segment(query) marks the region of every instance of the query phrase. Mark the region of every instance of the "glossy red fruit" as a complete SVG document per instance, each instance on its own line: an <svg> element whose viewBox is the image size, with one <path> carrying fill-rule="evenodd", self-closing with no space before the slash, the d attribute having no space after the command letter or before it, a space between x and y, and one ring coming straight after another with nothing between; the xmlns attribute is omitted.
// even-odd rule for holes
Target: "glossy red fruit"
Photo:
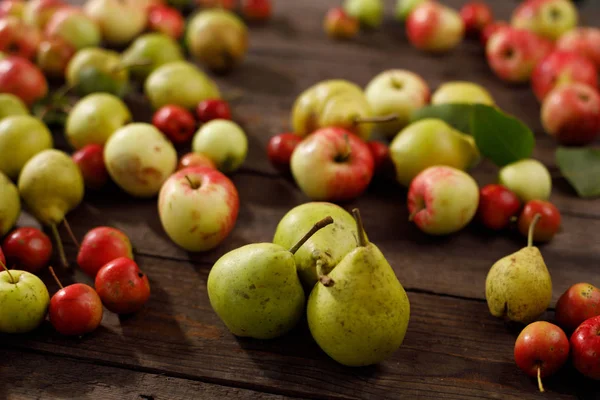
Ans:
<svg viewBox="0 0 600 400"><path fill-rule="evenodd" d="M550 202L539 200L532 200L527 203L519 216L518 225L519 230L523 236L528 237L529 226L537 213L541 215L540 219L534 228L533 239L534 242L546 242L551 240L560 229L561 221L561 215L558 209Z"/></svg>
<svg viewBox="0 0 600 400"><path fill-rule="evenodd" d="M80 247L77 259L78 266L91 277L96 277L98 271L107 263L118 258L125 257L133 260L133 255L131 243L128 237L121 231L115 228L103 226L95 228L89 231L84 237Z"/></svg>
<svg viewBox="0 0 600 400"><path fill-rule="evenodd" d="M216 165L211 159L206 156L202 154L192 152L185 155L180 158L177 169L178 171L186 168L195 167L205 167L209 168L216 169Z"/></svg>
<svg viewBox="0 0 600 400"><path fill-rule="evenodd" d="M157 128L175 144L181 144L189 142L196 131L196 122L192 114L184 108L174 105L166 105L157 110L154 115L152 121L153 125Z"/></svg>
<svg viewBox="0 0 600 400"><path fill-rule="evenodd" d="M16 17L11 16L0 19L0 51L9 54L22 57L31 60L35 58L38 47L42 39L42 35L37 29L26 24Z"/></svg>
<svg viewBox="0 0 600 400"><path fill-rule="evenodd" d="M517 195L504 186L497 184L491 184L482 188L480 192L480 199L477 214L478 220L486 227L493 230L501 230L507 227L510 223L513 216L517 215L521 207L521 203Z"/></svg>
<svg viewBox="0 0 600 400"><path fill-rule="evenodd" d="M30 106L47 95L48 91L48 85L46 80L39 68L25 58L14 56L6 56L0 60L0 92L5 93L10 93L20 98L26 105Z"/></svg>
<svg viewBox="0 0 600 400"><path fill-rule="evenodd" d="M336 7L330 9L325 16L323 25L325 30L329 37L336 39L349 39L354 37L358 34L360 26L358 19L348 15L342 7Z"/></svg>
<svg viewBox="0 0 600 400"><path fill-rule="evenodd" d="M97 329L101 322L103 314L103 309L101 299L93 288L85 284L77 283L65 287L61 289L52 296L49 306L49 318L51 323L56 330L63 335L78 336L89 333Z"/></svg>
<svg viewBox="0 0 600 400"><path fill-rule="evenodd" d="M150 285L147 277L133 260L123 257L112 261L103 266L98 273L95 280L95 287L103 303L107 309L115 313L122 314L129 314L137 311L142 308L147 301L150 295Z"/></svg>
<svg viewBox="0 0 600 400"><path fill-rule="evenodd" d="M374 160L374 170L375 174L381 173L387 170L390 165L391 161L389 146L384 143L377 141L371 141L367 143Z"/></svg>
<svg viewBox="0 0 600 400"><path fill-rule="evenodd" d="M150 7L148 15L148 26L150 30L165 34L175 39L179 39L183 34L185 26L185 21L181 13L177 9L163 5L157 5Z"/></svg>
<svg viewBox="0 0 600 400"><path fill-rule="evenodd" d="M468 36L473 37L478 37L484 28L493 22L494 20L493 14L489 6L485 3L481 1L472 1L463 6L459 12L465 26L465 31Z"/></svg>
<svg viewBox="0 0 600 400"><path fill-rule="evenodd" d="M72 157L73 161L77 164L81 171L84 179L85 185L90 188L97 190L102 188L108 181L109 177L104 160L103 153L103 146L96 144L90 144L85 146L73 154Z"/></svg>
<svg viewBox="0 0 600 400"><path fill-rule="evenodd" d="M272 5L270 0L241 0L241 8L243 16L248 20L255 21L265 21L271 18L272 10Z"/></svg>
<svg viewBox="0 0 600 400"><path fill-rule="evenodd" d="M289 171L290 167L290 162L292 154L297 145L302 141L301 137L293 133L283 133L273 136L269 141L267 147L267 155L272 165L277 169L283 172Z"/></svg>
<svg viewBox="0 0 600 400"><path fill-rule="evenodd" d="M480 40L481 44L485 47L489 39L493 34L502 29L511 27L509 23L505 21L495 21L485 26L481 32L480 36Z"/></svg>
<svg viewBox="0 0 600 400"><path fill-rule="evenodd" d="M514 349L514 356L516 364L528 375L533 377L537 376L540 389L543 392L543 387L541 382L541 378L549 376L555 373L564 365L568 358L569 354L569 341L563 330L559 327L553 324L543 321L537 321L526 326L517 338Z"/></svg>
<svg viewBox="0 0 600 400"><path fill-rule="evenodd" d="M36 63L45 74L55 77L61 77L64 75L67 65L75 53L75 48L63 39L59 37L45 38L40 44L37 50Z"/></svg>
<svg viewBox="0 0 600 400"><path fill-rule="evenodd" d="M218 119L222 119L231 120L231 112L229 104L223 100L219 99L209 99L201 102L197 105L196 110L196 114L200 122L206 123L212 120Z"/></svg>
<svg viewBox="0 0 600 400"><path fill-rule="evenodd" d="M2 246L7 263L7 267L15 267L16 269L23 270L33 273L37 273L48 265L53 250L52 243L48 236L40 230L32 227L22 227L16 229L7 235L3 242Z"/></svg>
<svg viewBox="0 0 600 400"><path fill-rule="evenodd" d="M570 332L574 331L581 323L590 318L600 315L600 289L588 283L578 283L571 286L568 290L563 293L557 302L555 310L555 317L558 324L564 329Z"/></svg>
<svg viewBox="0 0 600 400"><path fill-rule="evenodd" d="M600 380L600 315L586 320L577 328L571 337L570 341L572 352L572 360L573 364L577 370L587 377L596 380Z"/></svg>

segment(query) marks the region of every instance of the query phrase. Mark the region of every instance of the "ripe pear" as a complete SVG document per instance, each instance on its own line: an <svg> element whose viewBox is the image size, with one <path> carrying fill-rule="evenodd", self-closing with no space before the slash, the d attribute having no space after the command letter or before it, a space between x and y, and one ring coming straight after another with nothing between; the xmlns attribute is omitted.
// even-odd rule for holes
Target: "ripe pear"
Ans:
<svg viewBox="0 0 600 400"><path fill-rule="evenodd" d="M409 186L414 177L427 168L438 165L450 166L464 171L475 165L481 157L472 137L455 130L442 120L434 118L428 118L414 122L401 131L390 144L390 152L396 171L396 177L399 183L405 186Z"/></svg>
<svg viewBox="0 0 600 400"><path fill-rule="evenodd" d="M279 222L272 243L288 248L298 241L307 230L316 222L327 216L332 216L334 223L315 234L296 252L294 256L299 277L307 290L311 291L318 279L317 270L318 263L322 273L327 274L341 261L346 254L356 248L356 225L354 219L348 212L338 205L326 202L310 202L298 206L290 210Z"/></svg>
<svg viewBox="0 0 600 400"><path fill-rule="evenodd" d="M365 366L381 362L397 350L403 342L407 330L410 314L410 304L406 293L390 265L376 245L367 240L359 213L355 208L354 213L358 230L359 246L346 255L340 263L327 275L322 275L309 296L307 311L308 324L313 337L320 347L333 359L346 366Z"/></svg>
<svg viewBox="0 0 600 400"><path fill-rule="evenodd" d="M217 261L210 271L207 283L207 288L211 306L230 331L237 336L261 339L271 339L285 334L295 326L304 313L305 295L296 270L294 254L310 237L320 229L334 221L329 217L318 222L290 249L271 243L259 243L246 245L225 254Z"/></svg>
<svg viewBox="0 0 600 400"><path fill-rule="evenodd" d="M17 188L7 176L0 172L0 236L5 236L15 224L20 214L21 207L19 194Z"/></svg>
<svg viewBox="0 0 600 400"><path fill-rule="evenodd" d="M498 317L504 317L512 321L528 324L534 321L545 312L550 304L552 296L552 286L551 277L539 249L532 245L532 240L534 228L540 217L538 213L530 225L529 233L528 246L497 261L490 270L486 279L486 299L491 315Z"/></svg>
<svg viewBox="0 0 600 400"><path fill-rule="evenodd" d="M294 132L301 136L305 136L322 127L337 126L355 133L363 139L368 140L371 134L373 124L368 122L373 116L372 110L361 88L353 83L343 80L336 79L323 81L304 91L296 100L293 106L291 121Z"/></svg>

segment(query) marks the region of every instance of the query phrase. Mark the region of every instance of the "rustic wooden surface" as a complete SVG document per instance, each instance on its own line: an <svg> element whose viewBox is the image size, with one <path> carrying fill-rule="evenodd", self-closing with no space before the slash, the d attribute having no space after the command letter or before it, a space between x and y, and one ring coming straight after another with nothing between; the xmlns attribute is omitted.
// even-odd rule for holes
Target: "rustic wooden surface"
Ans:
<svg viewBox="0 0 600 400"><path fill-rule="evenodd" d="M456 51L443 56L427 56L408 46L402 26L390 18L394 1L387 2L387 20L381 31L364 33L355 42L330 42L321 29L322 18L328 8L340 2L335 0L275 0L275 19L264 26L251 26L251 48L245 63L227 77L215 77L224 92L242 92L243 96L234 102L234 118L248 131L251 151L242 169L231 176L241 196L241 210L235 230L219 248L205 254L190 254L173 245L162 230L156 210L156 200L133 200L112 186L102 193L87 193L83 204L67 216L78 237L97 225L110 225L122 229L132 238L138 263L151 279L152 297L142 312L123 320L106 311L100 330L80 339L60 337L47 322L32 334L0 337L0 399L189 399L208 398L277 399L288 397L346 399L354 398L539 399L600 399L599 384L581 377L568 366L556 376L546 380L547 393L539 394L535 383L519 371L513 361L512 350L518 329L490 316L484 298L484 280L490 266L499 258L520 248L524 242L516 233L489 235L474 225L451 237L434 239L425 235L407 222L406 191L387 181L376 181L363 197L343 207L360 207L370 238L381 247L408 292L411 303L411 320L404 344L392 358L374 367L346 369L328 358L313 341L304 321L286 337L267 341L234 338L211 310L206 292L206 281L211 264L226 251L247 243L271 240L276 224L289 209L308 200L289 179L281 176L269 165L264 148L270 136L288 129L289 110L296 95L320 79L345 78L364 86L378 72L391 68L406 68L423 75L433 90L446 80L470 80L484 85L491 91L500 107L524 120L536 132L537 142L534 156L548 165L555 178L552 199L563 214L563 230L552 243L541 247L554 282L554 301L569 286L582 280L600 285L600 246L596 235L600 230L600 201L578 199L554 166L554 141L543 133L539 121L539 105L528 87L504 85L490 73L477 42L464 42ZM580 4L583 23L600 23L600 4L592 0ZM127 98L137 120L149 121L149 107L140 94ZM495 166L485 163L472 172L481 185L495 181L497 173ZM498 18L508 18L517 1L489 0ZM58 270L64 282L92 282L79 271ZM57 289L46 273L42 276L52 293ZM58 145L68 151L60 132L55 132ZM75 261L75 247L67 245L70 260ZM465 0L444 1L458 8ZM25 215L19 224L35 223ZM544 316L552 320L552 310Z"/></svg>

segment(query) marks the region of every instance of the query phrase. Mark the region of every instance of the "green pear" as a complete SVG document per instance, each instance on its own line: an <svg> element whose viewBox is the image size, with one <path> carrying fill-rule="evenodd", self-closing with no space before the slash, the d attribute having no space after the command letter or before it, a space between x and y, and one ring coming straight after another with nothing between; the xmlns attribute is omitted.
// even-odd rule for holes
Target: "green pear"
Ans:
<svg viewBox="0 0 600 400"><path fill-rule="evenodd" d="M364 366L379 363L394 353L402 344L407 330L410 314L410 304L406 293L391 267L377 246L367 240L358 210L354 210L358 230L359 246L346 255L340 263L327 275L322 275L308 298L307 315L308 323L312 336L318 344L331 358L346 366Z"/></svg>
<svg viewBox="0 0 600 400"><path fill-rule="evenodd" d="M124 95L128 87L129 75L128 69L121 62L120 54L114 51L101 48L92 47L80 50L72 57L67 66L66 73L66 80L68 85L75 88L79 95L83 96L97 92L105 92L113 94L120 97Z"/></svg>
<svg viewBox="0 0 600 400"><path fill-rule="evenodd" d="M20 172L23 167L33 156L42 151L53 147L53 141L52 134L44 123L35 117L28 115L15 115L4 118L0 122L0 155L0 172L2 172L12 179L18 178Z"/></svg>
<svg viewBox="0 0 600 400"><path fill-rule="evenodd" d="M550 304L552 296L552 286L551 277L539 249L532 245L532 240L534 228L541 215L537 214L531 224L529 230L528 246L497 261L490 270L486 279L486 299L491 315L498 317L505 317L512 321L528 324L535 320L544 313Z"/></svg>
<svg viewBox="0 0 600 400"><path fill-rule="evenodd" d="M122 53L122 62L126 65L130 65L129 70L131 75L137 79L142 80L146 79L149 74L160 66L173 61L184 60L184 56L181 48L177 42L169 36L161 33L148 33L140 36Z"/></svg>
<svg viewBox="0 0 600 400"><path fill-rule="evenodd" d="M475 165L480 160L480 155L473 138L454 129L442 120L434 118L428 118L412 123L399 133L390 144L390 152L396 171L396 177L399 183L405 186L409 186L414 177L424 170L432 166L441 165L453 167L464 171Z"/></svg>
<svg viewBox="0 0 600 400"><path fill-rule="evenodd" d="M0 236L3 236L10 231L15 224L20 214L21 207L19 194L17 188L9 178L0 172Z"/></svg>
<svg viewBox="0 0 600 400"><path fill-rule="evenodd" d="M294 103L291 118L291 124L295 133L301 136L305 136L322 127L336 126L350 130L365 140L369 139L373 126L369 121L373 118L373 113L365 95L360 87L348 81L336 79L323 81L313 86L301 93Z"/></svg>
<svg viewBox="0 0 600 400"><path fill-rule="evenodd" d="M338 205L326 202L310 202L298 206L290 210L279 222L272 243L288 248L298 241L307 230L316 222L327 216L332 216L334 223L314 235L294 255L299 276L306 289L311 291L318 279L317 270L317 264L324 275L329 273L343 258L349 252L356 248L356 227L354 219L348 212Z"/></svg>
<svg viewBox="0 0 600 400"><path fill-rule="evenodd" d="M539 161L532 159L525 159L510 164L502 168L499 173L499 183L505 186L516 194L525 203L531 200L548 200L550 196L552 188L552 178L547 168Z"/></svg>
<svg viewBox="0 0 600 400"><path fill-rule="evenodd" d="M294 246L289 249L279 245L270 243L262 243L250 244L231 251L222 256L211 269L207 283L207 288L211 306L230 331L237 336L261 339L271 339L285 334L295 326L304 313L305 295L296 270L294 254L308 239L320 229L334 222L329 216L315 224Z"/></svg>
<svg viewBox="0 0 600 400"><path fill-rule="evenodd" d="M8 93L0 93L0 120L13 115L28 115L30 114L28 109L24 102L18 97L12 94Z"/></svg>

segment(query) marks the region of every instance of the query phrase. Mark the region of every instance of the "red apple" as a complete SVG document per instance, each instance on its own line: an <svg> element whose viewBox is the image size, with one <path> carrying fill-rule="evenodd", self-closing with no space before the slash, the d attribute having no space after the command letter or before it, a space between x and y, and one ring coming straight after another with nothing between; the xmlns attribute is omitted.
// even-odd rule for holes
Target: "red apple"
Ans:
<svg viewBox="0 0 600 400"><path fill-rule="evenodd" d="M558 324L566 330L570 332L574 331L581 323L590 318L600 315L600 289L588 283L578 283L573 285L563 293L557 302L555 310L555 317Z"/></svg>
<svg viewBox="0 0 600 400"><path fill-rule="evenodd" d="M525 237L528 237L528 231L534 218L538 213L541 216L534 229L533 236L533 242L546 242L551 240L559 230L561 225L561 216L559 211L551 202L540 200L531 200L525 204L518 221L519 232Z"/></svg>
<svg viewBox="0 0 600 400"><path fill-rule="evenodd" d="M240 0L240 5L242 14L247 20L254 21L265 21L271 18L272 10L271 0Z"/></svg>
<svg viewBox="0 0 600 400"><path fill-rule="evenodd" d="M20 98L26 105L30 106L47 95L48 89L47 82L43 74L38 67L26 59L18 56L7 56L0 59L0 92L6 93L10 93Z"/></svg>
<svg viewBox="0 0 600 400"><path fill-rule="evenodd" d="M359 23L358 19L348 15L342 7L336 7L329 10L326 15L323 24L325 30L329 37L336 39L347 39L355 37L358 33L359 29Z"/></svg>
<svg viewBox="0 0 600 400"><path fill-rule="evenodd" d="M509 28L511 26L505 21L495 21L485 26L481 32L480 41L483 46L486 46L489 39L493 34L505 28Z"/></svg>
<svg viewBox="0 0 600 400"><path fill-rule="evenodd" d="M382 142L376 141L371 141L367 143L374 160L374 173L378 175L388 171L394 168L390 153L390 150L388 145Z"/></svg>
<svg viewBox="0 0 600 400"><path fill-rule="evenodd" d="M406 31L410 43L418 49L426 51L437 52L444 52L455 48L463 38L465 29L463 21L458 13L452 9L435 1L427 1L418 5L408 16L406 23Z"/></svg>
<svg viewBox="0 0 600 400"><path fill-rule="evenodd" d="M35 274L47 266L52 254L52 242L46 234L38 229L31 227L21 227L11 232L4 240L2 245L8 266L15 267L20 270L28 271Z"/></svg>
<svg viewBox="0 0 600 400"><path fill-rule="evenodd" d="M22 19L23 11L26 3L22 0L4 0L0 2L0 17L13 16Z"/></svg>
<svg viewBox="0 0 600 400"><path fill-rule="evenodd" d="M483 29L494 21L493 13L488 5L481 1L473 1L465 4L460 11L460 15L465 26L466 34L471 37L479 37L479 36Z"/></svg>
<svg viewBox="0 0 600 400"><path fill-rule="evenodd" d="M84 237L78 253L77 262L81 269L91 277L95 277L97 273L103 266L109 262L122 257L133 259L133 255L131 243L128 237L121 231L115 228L109 227L98 227L89 231Z"/></svg>
<svg viewBox="0 0 600 400"><path fill-rule="evenodd" d="M511 218L517 214L521 207L521 203L518 197L514 193L504 186L497 184L489 184L481 189L478 211L477 215L480 222L489 229L496 230L500 230L505 228L511 223Z"/></svg>
<svg viewBox="0 0 600 400"><path fill-rule="evenodd" d="M65 7L68 5L61 0L29 0L26 5L23 11L23 18L24 22L39 29L44 29L46 25L54 13L61 8Z"/></svg>
<svg viewBox="0 0 600 400"><path fill-rule="evenodd" d="M596 67L600 69L600 28L590 27L579 27L567 32L560 37L556 43L556 48L559 50L575 52L589 59L595 63Z"/></svg>
<svg viewBox="0 0 600 400"><path fill-rule="evenodd" d="M139 311L147 301L150 295L150 285L147 276L142 272L134 261L126 257L121 257L109 262L100 269L97 274L95 280L95 288L105 307L112 312L119 314L130 314Z"/></svg>
<svg viewBox="0 0 600 400"><path fill-rule="evenodd" d="M553 324L543 321L536 321L526 326L517 338L514 349L514 355L515 361L519 368L523 370L527 375L538 378L539 390L543 391L541 378L549 376L555 373L564 365L568 358L569 354L569 341L563 330L559 327Z"/></svg>
<svg viewBox="0 0 600 400"><path fill-rule="evenodd" d="M156 111L153 116L152 121L153 125L158 129L172 142L176 144L182 144L190 141L196 131L196 122L193 115L185 108L175 105L165 105Z"/></svg>
<svg viewBox="0 0 600 400"><path fill-rule="evenodd" d="M506 81L516 83L528 81L535 67L540 60L552 51L553 46L551 42L538 36L527 30L522 30L511 28L504 28L499 30L490 37L486 46L486 55L488 63L493 72L500 78Z"/></svg>
<svg viewBox="0 0 600 400"><path fill-rule="evenodd" d="M45 38L39 45L37 50L36 63L45 74L54 77L63 77L68 63L75 54L75 50L69 43L58 37Z"/></svg>
<svg viewBox="0 0 600 400"><path fill-rule="evenodd" d="M572 352L572 360L573 364L577 370L587 377L596 380L600 380L600 315L586 320L577 328L571 337L570 341Z"/></svg>
<svg viewBox="0 0 600 400"><path fill-rule="evenodd" d="M598 90L584 84L575 83L559 86L550 92L543 101L541 113L541 120L546 132L555 137L558 142L563 145L585 145L594 141L600 133L600 95Z"/></svg>
<svg viewBox="0 0 600 400"><path fill-rule="evenodd" d="M231 120L231 112L229 104L225 101L221 99L208 99L202 101L197 105L196 110L196 114L199 121L205 123L216 119L220 119Z"/></svg>
<svg viewBox="0 0 600 400"><path fill-rule="evenodd" d="M24 23L16 17L9 16L0 19L0 51L5 53L14 55L33 60L37 52L37 48L41 41L41 33L36 29Z"/></svg>
<svg viewBox="0 0 600 400"><path fill-rule="evenodd" d="M85 185L89 188L96 190L100 189L108 182L109 178L103 156L103 146L96 144L89 144L74 153L72 156L73 161L77 164L82 173L84 179Z"/></svg>
<svg viewBox="0 0 600 400"><path fill-rule="evenodd" d="M566 51L554 51L542 59L536 66L532 74L531 80L534 93L541 102L549 92L554 88L560 85L567 83L577 82L586 84L594 88L598 87L598 71L592 61L574 52Z"/></svg>
<svg viewBox="0 0 600 400"><path fill-rule="evenodd" d="M187 168L194 167L203 167L216 169L216 165L207 155L192 152L188 153L181 157L178 164L177 171Z"/></svg>
<svg viewBox="0 0 600 400"><path fill-rule="evenodd" d="M148 18L148 26L150 30L165 34L175 39L179 39L183 34L185 25L185 21L181 13L175 8L162 5L154 6L149 9Z"/></svg>
<svg viewBox="0 0 600 400"><path fill-rule="evenodd" d="M293 151L302 140L301 137L293 133L283 133L273 136L269 141L267 147L267 155L272 165L281 172L290 172L290 163Z"/></svg>
<svg viewBox="0 0 600 400"><path fill-rule="evenodd" d="M290 165L293 177L300 188L307 196L314 200L333 201L342 201L354 199L364 192L371 181L374 171L374 161L368 146L364 141L354 134L342 128L329 127L317 130L303 140L296 148L292 154Z"/></svg>

